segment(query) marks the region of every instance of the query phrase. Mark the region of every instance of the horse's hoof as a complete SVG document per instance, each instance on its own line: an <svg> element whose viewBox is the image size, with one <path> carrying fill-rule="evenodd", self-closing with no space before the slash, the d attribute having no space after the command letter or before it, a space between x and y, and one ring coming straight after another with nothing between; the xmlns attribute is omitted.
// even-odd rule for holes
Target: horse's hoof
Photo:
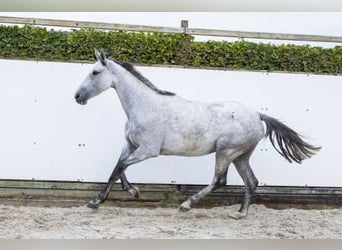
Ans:
<svg viewBox="0 0 342 250"><path fill-rule="evenodd" d="M88 208L94 209L98 209L99 207L99 202L96 200L90 200L87 205Z"/></svg>
<svg viewBox="0 0 342 250"><path fill-rule="evenodd" d="M184 202L178 207L178 211L181 212L189 212L187 211L191 210L191 208L188 202Z"/></svg>
<svg viewBox="0 0 342 250"><path fill-rule="evenodd" d="M127 190L134 198L139 199L140 197L140 192L138 187L134 186L131 187L133 188L131 188L128 190Z"/></svg>
<svg viewBox="0 0 342 250"><path fill-rule="evenodd" d="M228 215L230 218L238 220L241 219L246 218L247 214L246 213L236 212L229 212Z"/></svg>

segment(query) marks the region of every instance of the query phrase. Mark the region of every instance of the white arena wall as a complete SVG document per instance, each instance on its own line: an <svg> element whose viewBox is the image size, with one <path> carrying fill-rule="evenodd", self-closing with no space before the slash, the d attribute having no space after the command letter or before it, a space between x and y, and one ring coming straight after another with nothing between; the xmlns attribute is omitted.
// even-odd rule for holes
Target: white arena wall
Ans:
<svg viewBox="0 0 342 250"><path fill-rule="evenodd" d="M91 100L84 106L79 105L73 100L74 92L91 68L89 64L58 63L8 60L0 60L1 85L0 98L0 179L73 180L98 182L107 180L119 156L124 139L123 134L124 123L126 118L114 90L110 90ZM342 137L342 120L339 109L342 105L342 76L337 76L231 71L165 68L157 67L137 67L141 72L161 89L170 90L185 98L204 101L238 101L259 111L278 118L295 130L306 136L309 142L324 147L319 154L301 164L290 164L275 151L267 140L260 142L250 162L261 185L307 186L342 186L342 167L340 161L340 141ZM162 156L128 167L127 176L131 182L154 183L205 184L211 181L214 171L214 155L199 157ZM228 174L228 184L242 184L241 179L232 165Z"/></svg>

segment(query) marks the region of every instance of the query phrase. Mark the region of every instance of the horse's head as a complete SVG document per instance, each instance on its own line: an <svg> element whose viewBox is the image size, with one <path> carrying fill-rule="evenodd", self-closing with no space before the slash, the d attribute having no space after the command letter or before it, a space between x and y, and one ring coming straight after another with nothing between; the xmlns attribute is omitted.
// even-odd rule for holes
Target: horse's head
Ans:
<svg viewBox="0 0 342 250"><path fill-rule="evenodd" d="M105 91L114 85L117 80L113 74L108 70L107 66L109 62L106 57L106 53L95 50L94 55L97 60L90 72L83 81L78 89L75 94L75 98L76 102L82 105L85 105L89 99Z"/></svg>

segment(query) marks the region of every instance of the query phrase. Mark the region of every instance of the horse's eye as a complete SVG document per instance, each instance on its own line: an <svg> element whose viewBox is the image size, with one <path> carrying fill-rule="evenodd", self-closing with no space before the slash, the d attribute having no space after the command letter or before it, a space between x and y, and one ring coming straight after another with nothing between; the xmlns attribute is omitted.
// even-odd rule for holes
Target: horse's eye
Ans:
<svg viewBox="0 0 342 250"><path fill-rule="evenodd" d="M94 70L92 74L95 75L99 74L101 72L95 71Z"/></svg>

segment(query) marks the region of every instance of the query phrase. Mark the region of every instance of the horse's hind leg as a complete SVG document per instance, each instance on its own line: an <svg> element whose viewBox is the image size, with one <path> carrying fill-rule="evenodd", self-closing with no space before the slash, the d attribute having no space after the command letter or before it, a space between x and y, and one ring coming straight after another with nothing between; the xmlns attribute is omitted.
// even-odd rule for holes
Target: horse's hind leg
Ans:
<svg viewBox="0 0 342 250"><path fill-rule="evenodd" d="M236 152L235 150L226 150L222 151L218 151L216 154L215 175L210 185L201 190L197 193L193 195L181 204L179 208L179 211L184 212L190 210L192 205L196 204L198 202L212 191L216 189L224 183L224 185L226 181L226 177L223 176L227 174L227 172L228 168Z"/></svg>
<svg viewBox="0 0 342 250"><path fill-rule="evenodd" d="M240 208L238 212L229 213L230 218L239 219L243 218L247 216L249 206L251 202L252 196L258 184L258 181L253 172L250 166L249 161L251 155L254 149L253 147L253 150L249 151L249 152L242 155L233 161L233 162L245 185L246 190L245 191L244 197Z"/></svg>

